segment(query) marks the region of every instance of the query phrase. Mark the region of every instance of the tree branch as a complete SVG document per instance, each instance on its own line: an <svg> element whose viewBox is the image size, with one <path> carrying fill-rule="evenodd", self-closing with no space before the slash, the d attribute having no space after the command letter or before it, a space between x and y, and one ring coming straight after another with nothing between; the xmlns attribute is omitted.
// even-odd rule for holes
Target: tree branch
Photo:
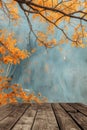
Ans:
<svg viewBox="0 0 87 130"><path fill-rule="evenodd" d="M78 11L71 13L65 13L65 12L58 9L57 8L49 7L43 5L43 6L35 3L31 1L21 0L14 0L17 2L22 4L26 4L27 6L31 5L35 7L38 7L39 9L43 9L54 12L59 13L65 16L67 16L71 18L82 20L87 22L87 19L83 17L78 16L74 15L78 13L83 13L83 15L87 15L87 12L79 11Z"/></svg>

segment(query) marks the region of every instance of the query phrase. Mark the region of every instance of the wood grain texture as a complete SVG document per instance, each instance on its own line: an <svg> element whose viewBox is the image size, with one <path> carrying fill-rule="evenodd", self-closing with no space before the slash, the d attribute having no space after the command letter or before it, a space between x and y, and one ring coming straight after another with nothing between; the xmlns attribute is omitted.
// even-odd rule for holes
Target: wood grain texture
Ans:
<svg viewBox="0 0 87 130"><path fill-rule="evenodd" d="M73 113L77 112L77 110L71 106L69 105L67 104L69 103L60 103L61 106L68 112L75 112Z"/></svg>
<svg viewBox="0 0 87 130"><path fill-rule="evenodd" d="M73 104L71 104L71 106L69 104L66 103L66 104L61 104L62 107L68 112L69 115L71 115L72 118L73 118L80 127L81 129L87 130L87 116L84 115L82 113L80 113L80 108L82 112L84 113L83 108L87 111L87 106L83 105L83 104L76 103L75 104L73 103ZM79 110L79 111L76 111ZM72 107L72 106L74 106ZM79 108L79 109L78 109Z"/></svg>
<svg viewBox="0 0 87 130"><path fill-rule="evenodd" d="M0 121L0 130L9 130L14 126L12 125L16 125L15 124L21 116L25 111L28 106L27 104L19 104L14 106L14 111L7 116L7 117Z"/></svg>
<svg viewBox="0 0 87 130"><path fill-rule="evenodd" d="M87 106L79 104L80 103L69 103L70 107L71 106L80 112L87 116Z"/></svg>
<svg viewBox="0 0 87 130"><path fill-rule="evenodd" d="M73 120L66 112L59 104L52 104L53 108L54 111L58 122L61 130L81 130L78 126Z"/></svg>
<svg viewBox="0 0 87 130"><path fill-rule="evenodd" d="M87 105L82 104L78 103L44 103L40 105L35 103L30 104L28 103L23 103L21 104L10 104L0 107L0 130L87 130Z"/></svg>
<svg viewBox="0 0 87 130"><path fill-rule="evenodd" d="M7 117L13 110L14 112L14 106L16 105L12 104L10 104L0 107L0 121Z"/></svg>
<svg viewBox="0 0 87 130"><path fill-rule="evenodd" d="M75 121L79 124L80 128L84 129L82 130L87 130L87 117L82 114L83 113L77 112L79 113L70 113L70 114Z"/></svg>
<svg viewBox="0 0 87 130"><path fill-rule="evenodd" d="M34 124L32 128L32 130L59 130L58 125L55 118L54 114L51 107L51 104L42 104L42 105L38 107L37 113Z"/></svg>
<svg viewBox="0 0 87 130"><path fill-rule="evenodd" d="M37 110L37 104L31 104L30 106L26 111L21 118L13 128L12 130L30 130L32 127L34 120Z"/></svg>

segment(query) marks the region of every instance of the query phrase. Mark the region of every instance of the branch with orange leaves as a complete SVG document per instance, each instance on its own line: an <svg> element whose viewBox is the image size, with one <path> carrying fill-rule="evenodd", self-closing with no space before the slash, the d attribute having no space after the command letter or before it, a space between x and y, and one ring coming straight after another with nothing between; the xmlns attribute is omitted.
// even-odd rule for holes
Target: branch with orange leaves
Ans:
<svg viewBox="0 0 87 130"><path fill-rule="evenodd" d="M84 33L83 30L83 26L82 21L87 22L87 12L86 7L84 7L84 11L82 10L76 10L71 8L74 3L71 3L69 6L69 7L63 4L66 3L72 2L75 0L65 1L61 1L54 6L53 7L53 3L52 2L52 7L48 6L45 5L43 0L41 1L43 1L43 5L38 3L38 2L36 3L32 0L33 1L20 0L16 0L18 3L20 7L24 12L26 15L26 13L28 14L32 13L36 15L37 17L37 14L40 18L41 17L49 23L53 25L55 27L60 31L61 31L65 38L72 42L74 44L72 45L78 46L82 46L83 48L83 33L79 38L79 32L77 37L76 35L78 34L76 34L72 37L71 37L65 32L65 28L62 28L57 25L61 23L58 21L62 21L63 23L64 19L66 22L68 17L69 21L69 25L70 23L70 19L72 19L79 20L81 29L81 32ZM52 44L48 45L37 36L34 31L32 27L32 25L28 16L27 14L27 18L29 25L30 29L38 41L42 43L43 45L48 47L49 48L53 47L53 45ZM30 8L27 8L24 6L22 5L25 5ZM54 17L50 16L52 14L52 11ZM58 45L60 44L56 44L56 46ZM64 7L62 10L63 5ZM41 0L37 0L39 1ZM85 2L84 4L86 4ZM49 16L47 16L48 14Z"/></svg>
<svg viewBox="0 0 87 130"><path fill-rule="evenodd" d="M72 18L82 20L86 22L87 22L87 10L85 11L80 10L67 13L63 10L59 9L57 9L57 8L59 4L58 4L54 7L44 6L46 5L40 5L37 3L31 2L33 1L23 0L14 0L17 2L20 4L21 4L23 10L25 10L25 11L30 13L32 12L28 12L30 11L26 9L26 11L23 5L24 4L25 4L31 8L31 10L33 6L33 13L38 13L38 15L40 11L39 10L41 9L54 12L57 13L59 13L63 15L63 17L67 17L65 16ZM75 14L80 14L83 16L78 16ZM63 0L61 3L62 6L63 2Z"/></svg>
<svg viewBox="0 0 87 130"><path fill-rule="evenodd" d="M60 0L62 1L54 0L56 1L50 0L31 0L12 0L9 7L8 4L6 2L3 4L5 7L5 8L9 15L9 17L11 13L12 19L13 17L16 21L18 17L19 16L15 14L18 13L18 9L16 4L18 3L19 7L24 11L26 17L31 31L35 37L37 41L42 43L44 46L49 48L53 47L54 43L53 45L49 43L47 44L48 40L47 42L42 40L42 38L38 37L38 36L35 32L33 28L31 23L32 23L29 17L29 13L30 15L31 13L33 18L39 17L39 19L43 20L50 25L54 26L55 29L55 26L58 30L58 31L62 32L63 36L66 39L71 42L73 43L71 44L78 47L79 46L85 47L83 45L83 43L86 36L87 36L86 31L86 27L85 27L87 24L86 25L87 19L87 2L85 1L83 2L82 0L81 2L78 0ZM66 31L65 26L64 28L60 27L61 23L67 24L67 28L71 28L69 26L73 27L73 28L74 31L72 36L69 35ZM77 24L81 25L80 26L76 25L78 27L76 27L71 24L74 24L75 20L77 20ZM15 2L16 8L17 11L13 11L15 10L14 6L12 6L12 2ZM0 1L3 3L3 0ZM60 44L55 44L58 45ZM84 36L83 34L84 32Z"/></svg>

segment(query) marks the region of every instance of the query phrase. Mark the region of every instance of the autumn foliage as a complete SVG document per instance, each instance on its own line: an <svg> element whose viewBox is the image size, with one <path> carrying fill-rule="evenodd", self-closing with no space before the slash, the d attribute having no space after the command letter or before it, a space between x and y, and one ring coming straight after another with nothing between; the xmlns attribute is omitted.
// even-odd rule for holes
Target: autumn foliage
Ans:
<svg viewBox="0 0 87 130"><path fill-rule="evenodd" d="M29 38L32 33L36 40L36 41L40 47L44 46L46 49L49 48L55 47L65 43L71 43L72 46L77 47L85 48L86 47L87 35L87 4L86 0L1 0L0 3L0 10L2 10L7 17L11 20L11 22L17 21L19 20L21 16L19 14L19 8L22 10L25 15L27 21L30 29ZM20 61L23 60L31 55L31 53L26 51L27 50L20 50L17 46L17 39L14 38L16 34L10 33L9 34L7 30L0 30L0 64L7 64L5 65L12 64L20 64ZM0 74L1 72L0 81L0 104L5 104L9 102L17 102L19 98L23 101L32 101L40 102L39 98L34 95L35 94L26 93L20 85L16 84L11 84L11 78L6 76L3 76L3 69L1 69ZM38 19L40 20L40 23L45 23L47 27L45 31L46 32L39 30L36 32L33 28L31 20L31 15L33 20ZM56 35L55 34L55 30L57 30L60 34L59 39L55 39L55 38L50 36ZM37 49L34 49L30 52L34 53ZM72 30L71 34L69 35L70 30Z"/></svg>
<svg viewBox="0 0 87 130"><path fill-rule="evenodd" d="M22 102L23 102L27 101L25 102L35 101L39 103L40 103L40 101L38 97L37 97L32 93L33 94L28 93L23 90L21 85L17 84L11 84L11 80L13 80L9 77L3 76L1 74L0 79L0 104L2 105L8 103L17 102L19 98ZM20 64L20 60L22 60L28 57L29 57L29 53L25 50L21 50L17 47L16 46L17 42L16 39L13 38L13 34L9 34L6 36L5 37L6 32L2 30L1 32L0 39L0 56L1 54L0 59L1 65L2 63L7 64ZM4 70L2 68L0 72L2 74Z"/></svg>

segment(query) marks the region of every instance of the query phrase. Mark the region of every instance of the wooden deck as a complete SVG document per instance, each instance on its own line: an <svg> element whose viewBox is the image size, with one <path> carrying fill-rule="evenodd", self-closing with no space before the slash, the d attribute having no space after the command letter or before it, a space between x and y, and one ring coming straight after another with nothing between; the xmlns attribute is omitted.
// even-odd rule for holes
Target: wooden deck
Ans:
<svg viewBox="0 0 87 130"><path fill-rule="evenodd" d="M26 104L22 103L24 104L9 104L5 106L0 107L0 130L87 130L87 106L82 104L76 103L70 104L69 102L68 104L66 103L46 103L41 105L35 104Z"/></svg>

